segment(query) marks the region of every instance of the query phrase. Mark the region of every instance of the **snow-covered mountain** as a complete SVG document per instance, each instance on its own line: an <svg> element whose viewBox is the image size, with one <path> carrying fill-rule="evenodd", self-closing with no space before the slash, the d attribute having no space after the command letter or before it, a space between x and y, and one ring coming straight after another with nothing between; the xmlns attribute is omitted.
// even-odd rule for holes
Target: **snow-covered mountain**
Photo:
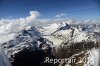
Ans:
<svg viewBox="0 0 100 66"><path fill-rule="evenodd" d="M70 25L66 23L62 22L64 23L58 24L55 23L50 25L51 26L45 27L44 28L42 32L45 34L46 33L49 35L50 34L55 37L66 40L66 41L70 41L73 42L71 41L76 42L89 41L96 41L100 39L100 29L99 25L93 24L88 25L84 24L85 25L81 24L83 25Z"/></svg>
<svg viewBox="0 0 100 66"><path fill-rule="evenodd" d="M53 43L47 39L46 39L42 37L41 38L41 34L42 33L38 32L38 30L34 27L29 26L23 30L19 32L15 38L15 39L9 41L2 44L2 46L4 50L7 55L7 56L10 61L10 62L14 62L14 59L15 55L22 51L26 49L30 49L30 51L42 50L43 51L46 53L50 52L49 53L47 56L49 56L51 54L52 56L51 51L52 49L53 51L52 47L53 49Z"/></svg>
<svg viewBox="0 0 100 66"><path fill-rule="evenodd" d="M39 53L41 54L39 54L38 58L42 58L45 59L45 57L56 58L69 58L67 59L77 58L78 56L82 58L82 59L78 58L79 61L75 62L78 64L78 63L82 63L84 65L80 65L83 66L92 65L96 64L98 60L96 62L93 60L96 60L98 57L99 56L95 53L98 53L98 46L100 46L99 44L100 36L100 25L94 24L69 24L65 22L61 23L57 23L49 24L45 26L37 28L33 26L28 26L21 30L22 31L17 31L17 32L13 34L16 34L13 39L10 40L1 44L4 50L7 55L8 58L12 64L16 61L16 56L18 59L19 55L24 55L22 54L26 53L25 57L27 54L27 52L31 52L32 50L33 54L33 57L35 53ZM58 66L63 66L63 65L64 64L64 66L69 66L71 66L65 63L63 63L62 64L58 64ZM87 62L86 60L86 63L81 62L81 60L84 60L86 57ZM95 58L94 56L97 56L96 59ZM91 58L94 58L90 60L89 59ZM77 50L74 49L76 48ZM39 52L44 52L42 53ZM75 65L77 66L79 65ZM95 54L92 54L93 53Z"/></svg>
<svg viewBox="0 0 100 66"><path fill-rule="evenodd" d="M98 24L99 25L95 24L80 24L74 25L74 24L72 25L65 22L62 23L59 23L49 24L49 26L43 27L41 30L40 28L40 32L44 34L45 35L47 35L44 37L50 40L54 43L54 45L60 48L62 47L62 50L63 49L65 50L61 51L61 55L63 51L65 56L66 55L67 57L67 54L64 53L68 53L70 55L70 59L72 54L72 58L73 56L74 58L78 56L83 55L83 57L87 59L89 61L83 61L87 63L82 63L85 64L80 66L95 66L96 63L97 65L98 66L97 62L99 61L98 59L95 63L95 60L99 58L98 54L100 53L96 50L98 50L97 48L95 49L92 48L99 47L100 47L99 43L100 44L99 40L100 42L100 25ZM75 50L77 49L72 50L75 46L76 46L78 50ZM80 61L76 63L81 63L83 62L81 58L81 61ZM67 63L65 66L69 66ZM60 52L59 53L58 51L58 56L60 53ZM69 52L66 51L70 50ZM94 57L97 56L97 58ZM73 48L71 48L72 46ZM77 64L76 66L78 66ZM67 49L68 47L68 50ZM59 50L60 51L61 49ZM85 52L87 53L84 53Z"/></svg>

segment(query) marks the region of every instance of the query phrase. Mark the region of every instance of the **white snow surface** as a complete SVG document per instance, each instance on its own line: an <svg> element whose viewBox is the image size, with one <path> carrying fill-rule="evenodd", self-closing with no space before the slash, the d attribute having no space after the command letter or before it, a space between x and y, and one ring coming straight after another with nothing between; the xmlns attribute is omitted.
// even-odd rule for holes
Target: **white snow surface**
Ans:
<svg viewBox="0 0 100 66"><path fill-rule="evenodd" d="M51 24L48 26L43 27L45 31L43 32L46 34L50 34L56 31L59 26L59 24L53 23L55 24Z"/></svg>

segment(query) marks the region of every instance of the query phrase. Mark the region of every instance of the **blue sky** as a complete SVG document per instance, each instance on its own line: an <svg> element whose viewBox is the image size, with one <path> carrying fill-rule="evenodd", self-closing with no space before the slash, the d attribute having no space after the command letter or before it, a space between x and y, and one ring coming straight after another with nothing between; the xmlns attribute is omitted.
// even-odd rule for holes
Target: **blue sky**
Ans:
<svg viewBox="0 0 100 66"><path fill-rule="evenodd" d="M50 19L55 18L55 16L63 14L60 18L65 18L80 19L100 19L100 0L0 0L0 18L16 18L25 17L29 15L29 11L36 11L40 12L41 16L38 18Z"/></svg>

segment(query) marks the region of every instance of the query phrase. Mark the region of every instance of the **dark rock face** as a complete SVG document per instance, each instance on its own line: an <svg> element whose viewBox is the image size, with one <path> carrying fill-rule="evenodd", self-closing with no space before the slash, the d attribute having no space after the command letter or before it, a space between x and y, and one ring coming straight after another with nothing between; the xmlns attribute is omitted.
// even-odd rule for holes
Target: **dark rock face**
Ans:
<svg viewBox="0 0 100 66"><path fill-rule="evenodd" d="M46 56L44 51L42 50L36 50L24 49L24 50L19 52L19 53L15 55L14 60L12 63L12 66L41 66L41 65L45 59L45 55Z"/></svg>

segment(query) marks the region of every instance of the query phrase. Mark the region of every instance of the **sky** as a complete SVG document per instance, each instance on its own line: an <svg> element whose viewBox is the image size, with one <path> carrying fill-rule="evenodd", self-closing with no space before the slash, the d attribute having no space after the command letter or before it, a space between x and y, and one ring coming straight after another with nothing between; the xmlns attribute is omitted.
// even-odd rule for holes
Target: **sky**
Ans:
<svg viewBox="0 0 100 66"><path fill-rule="evenodd" d="M40 13L40 17L38 18L43 19L48 19L61 18L65 18L80 19L100 19L100 0L0 0L0 18L18 18L23 17L23 18L27 16L28 14L29 16L29 12L32 11L38 11Z"/></svg>

